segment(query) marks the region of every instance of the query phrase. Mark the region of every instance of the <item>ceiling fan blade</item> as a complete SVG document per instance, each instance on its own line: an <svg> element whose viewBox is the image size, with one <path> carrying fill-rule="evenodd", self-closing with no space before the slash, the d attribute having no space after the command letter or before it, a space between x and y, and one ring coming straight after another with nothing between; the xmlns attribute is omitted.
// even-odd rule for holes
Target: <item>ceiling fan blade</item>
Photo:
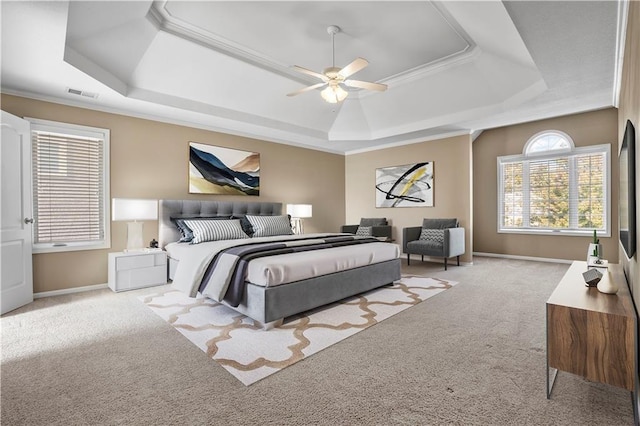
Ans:
<svg viewBox="0 0 640 426"><path fill-rule="evenodd" d="M328 83L322 82L324 83L320 83L310 86L306 87L288 94L286 95L289 96L295 96L302 93L319 88L326 85Z"/></svg>
<svg viewBox="0 0 640 426"><path fill-rule="evenodd" d="M387 85L378 83L374 83L362 81L354 80L347 80L342 83L349 87L353 87L377 91L384 91L387 89Z"/></svg>
<svg viewBox="0 0 640 426"><path fill-rule="evenodd" d="M341 69L338 74L346 79L348 77L363 69L369 64L367 60L359 57L346 66Z"/></svg>
<svg viewBox="0 0 640 426"><path fill-rule="evenodd" d="M317 72L295 65L293 65L292 68L299 72L313 76L320 79L325 82L329 80L326 76Z"/></svg>

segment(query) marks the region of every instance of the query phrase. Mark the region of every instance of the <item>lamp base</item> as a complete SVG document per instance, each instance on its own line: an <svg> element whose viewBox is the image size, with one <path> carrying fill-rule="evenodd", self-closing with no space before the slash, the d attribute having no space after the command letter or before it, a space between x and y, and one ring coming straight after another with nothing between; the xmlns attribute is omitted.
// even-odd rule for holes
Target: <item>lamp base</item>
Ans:
<svg viewBox="0 0 640 426"><path fill-rule="evenodd" d="M144 250L143 233L143 222L127 222L127 246L124 252L140 251Z"/></svg>
<svg viewBox="0 0 640 426"><path fill-rule="evenodd" d="M303 221L303 219L299 218L291 218L291 223L293 232L297 235L304 234Z"/></svg>

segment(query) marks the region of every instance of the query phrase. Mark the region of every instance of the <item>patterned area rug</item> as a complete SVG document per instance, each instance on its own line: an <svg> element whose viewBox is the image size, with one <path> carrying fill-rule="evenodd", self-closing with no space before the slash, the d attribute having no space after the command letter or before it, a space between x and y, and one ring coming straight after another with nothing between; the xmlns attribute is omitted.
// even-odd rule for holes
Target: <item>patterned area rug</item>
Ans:
<svg viewBox="0 0 640 426"><path fill-rule="evenodd" d="M182 293L171 289L139 298L140 300L243 383L248 386L338 342L429 298L451 287L457 283L438 279L412 276L403 276L401 280L387 286L310 311L286 319L283 325L269 330L263 330L251 319L213 300L201 297L191 299Z"/></svg>

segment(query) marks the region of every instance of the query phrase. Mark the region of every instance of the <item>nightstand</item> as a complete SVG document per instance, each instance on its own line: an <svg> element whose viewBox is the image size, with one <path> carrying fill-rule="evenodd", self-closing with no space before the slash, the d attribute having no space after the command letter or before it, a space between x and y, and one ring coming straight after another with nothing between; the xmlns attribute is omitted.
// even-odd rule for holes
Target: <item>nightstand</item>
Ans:
<svg viewBox="0 0 640 426"><path fill-rule="evenodd" d="M108 286L115 292L135 289L167 283L167 253L160 250L151 250L153 251L131 252L117 252L108 254Z"/></svg>

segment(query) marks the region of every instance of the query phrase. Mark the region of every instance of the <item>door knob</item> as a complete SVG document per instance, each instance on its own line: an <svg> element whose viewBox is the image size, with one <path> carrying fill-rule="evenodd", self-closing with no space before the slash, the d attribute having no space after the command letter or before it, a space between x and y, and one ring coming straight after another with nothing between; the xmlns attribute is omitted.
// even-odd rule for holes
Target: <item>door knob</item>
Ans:
<svg viewBox="0 0 640 426"><path fill-rule="evenodd" d="M24 221L25 224L30 224L34 222L34 219L32 218L25 218Z"/></svg>

